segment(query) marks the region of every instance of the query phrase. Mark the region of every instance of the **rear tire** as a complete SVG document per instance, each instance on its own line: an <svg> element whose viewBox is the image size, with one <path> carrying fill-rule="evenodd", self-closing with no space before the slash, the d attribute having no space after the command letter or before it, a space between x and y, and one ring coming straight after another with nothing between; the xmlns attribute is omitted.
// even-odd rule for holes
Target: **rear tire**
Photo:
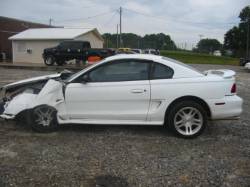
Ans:
<svg viewBox="0 0 250 187"><path fill-rule="evenodd" d="M56 130L57 130L58 126L57 117L57 113L56 109L50 106L46 105L42 105L35 107L31 112L31 127L34 131L43 133L52 132Z"/></svg>
<svg viewBox="0 0 250 187"><path fill-rule="evenodd" d="M168 114L166 122L173 132L177 135L184 138L194 138L200 135L204 130L207 124L207 120L208 120L206 111L204 109L200 104L194 101L182 101L173 106L173 107Z"/></svg>

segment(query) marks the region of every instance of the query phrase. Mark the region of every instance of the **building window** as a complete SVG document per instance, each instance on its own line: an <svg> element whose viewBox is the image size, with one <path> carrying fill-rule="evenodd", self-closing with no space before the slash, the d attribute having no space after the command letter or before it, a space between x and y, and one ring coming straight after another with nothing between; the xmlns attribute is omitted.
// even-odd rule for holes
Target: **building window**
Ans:
<svg viewBox="0 0 250 187"><path fill-rule="evenodd" d="M18 42L17 45L17 51L20 52L26 52L26 43L24 42Z"/></svg>

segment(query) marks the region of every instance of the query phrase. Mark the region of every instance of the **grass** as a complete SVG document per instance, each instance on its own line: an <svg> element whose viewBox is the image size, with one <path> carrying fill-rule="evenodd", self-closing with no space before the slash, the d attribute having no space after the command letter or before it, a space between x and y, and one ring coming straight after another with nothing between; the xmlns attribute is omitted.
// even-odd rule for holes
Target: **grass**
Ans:
<svg viewBox="0 0 250 187"><path fill-rule="evenodd" d="M238 58L234 58L221 56L222 57L205 54L197 53L185 51L172 51L162 50L161 53L162 56L164 56L178 60L185 63L202 64L211 64L230 65L239 65L239 60Z"/></svg>

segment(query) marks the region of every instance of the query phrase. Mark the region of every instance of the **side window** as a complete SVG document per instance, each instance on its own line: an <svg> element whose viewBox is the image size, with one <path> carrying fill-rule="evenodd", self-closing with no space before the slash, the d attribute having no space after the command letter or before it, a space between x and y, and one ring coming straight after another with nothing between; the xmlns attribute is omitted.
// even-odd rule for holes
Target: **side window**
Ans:
<svg viewBox="0 0 250 187"><path fill-rule="evenodd" d="M60 44L60 48L63 50L66 50L70 48L70 43L68 42L63 42Z"/></svg>
<svg viewBox="0 0 250 187"><path fill-rule="evenodd" d="M91 48L90 45L90 43L88 42L84 42L83 44L83 48L88 48L86 49Z"/></svg>
<svg viewBox="0 0 250 187"><path fill-rule="evenodd" d="M82 43L78 42L72 42L70 46L68 47L73 50L77 50L82 48Z"/></svg>
<svg viewBox="0 0 250 187"><path fill-rule="evenodd" d="M152 71L152 75L151 79L168 79L172 78L174 73L173 69L169 67L162 64L156 63L154 63Z"/></svg>
<svg viewBox="0 0 250 187"><path fill-rule="evenodd" d="M96 69L95 69L89 73L89 76L90 82L110 82L129 81L144 80L148 80L149 68L150 63L141 61L133 60L128 60L124 61L115 61L110 63L106 65L101 66Z"/></svg>

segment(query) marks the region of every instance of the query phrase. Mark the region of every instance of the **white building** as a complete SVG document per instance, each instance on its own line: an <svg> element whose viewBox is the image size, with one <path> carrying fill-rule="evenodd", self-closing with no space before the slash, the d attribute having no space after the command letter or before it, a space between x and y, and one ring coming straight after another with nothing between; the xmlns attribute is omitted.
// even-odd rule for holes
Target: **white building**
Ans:
<svg viewBox="0 0 250 187"><path fill-rule="evenodd" d="M13 60L14 63L26 62L33 63L43 63L42 53L45 48L53 47L57 45L62 41L69 40L74 40L89 41L92 48L103 48L104 41L101 35L97 29L89 29L67 28L41 28L37 29L29 29L15 35L9 38L9 40L12 40Z"/></svg>

